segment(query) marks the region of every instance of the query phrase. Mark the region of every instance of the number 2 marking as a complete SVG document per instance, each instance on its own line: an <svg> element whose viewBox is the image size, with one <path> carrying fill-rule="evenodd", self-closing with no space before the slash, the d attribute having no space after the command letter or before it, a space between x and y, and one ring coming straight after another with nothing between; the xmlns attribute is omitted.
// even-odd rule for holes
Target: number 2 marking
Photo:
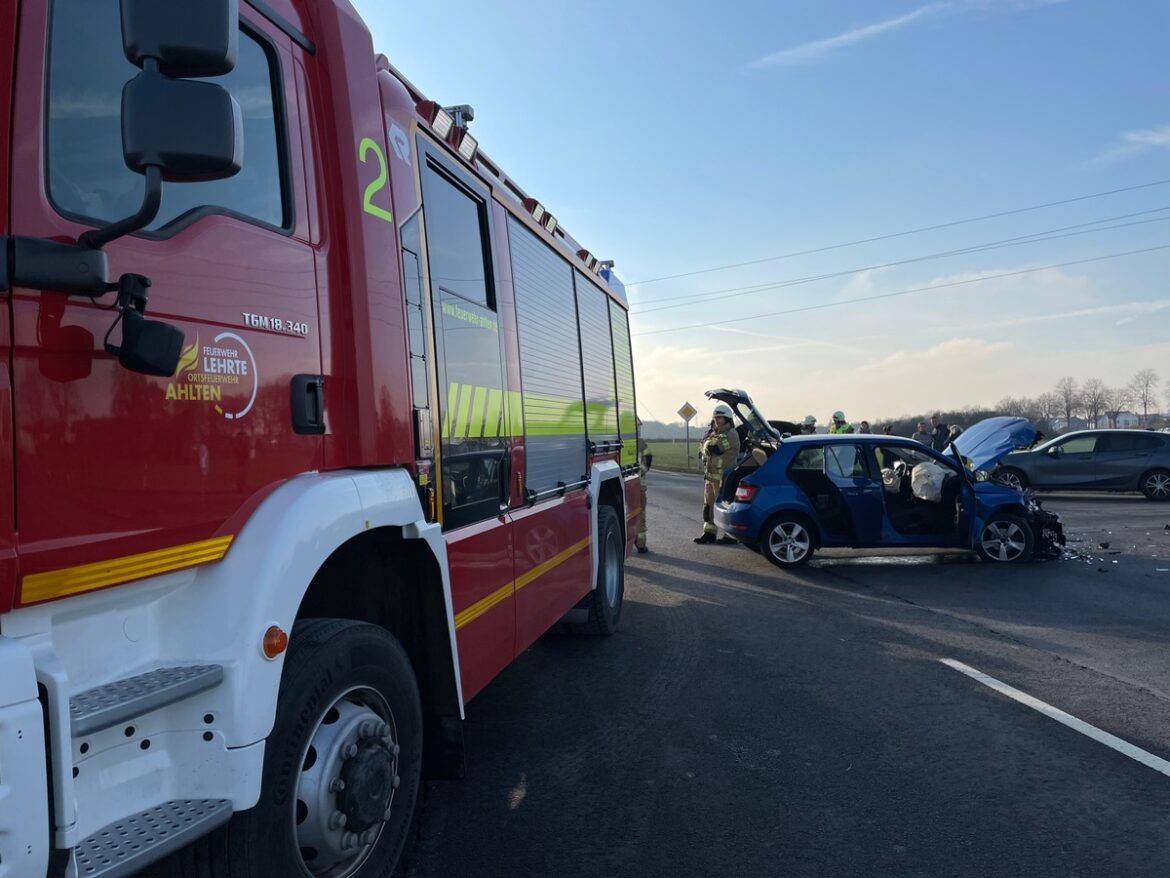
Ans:
<svg viewBox="0 0 1170 878"><path fill-rule="evenodd" d="M378 206L373 203L373 197L380 189L385 188L388 180L388 173L386 159L380 147L372 138L367 137L362 139L359 146L359 159L364 164L367 160L367 154L372 150L376 156L379 164L380 170L379 176L364 189L363 211L393 224L393 217L390 211Z"/></svg>

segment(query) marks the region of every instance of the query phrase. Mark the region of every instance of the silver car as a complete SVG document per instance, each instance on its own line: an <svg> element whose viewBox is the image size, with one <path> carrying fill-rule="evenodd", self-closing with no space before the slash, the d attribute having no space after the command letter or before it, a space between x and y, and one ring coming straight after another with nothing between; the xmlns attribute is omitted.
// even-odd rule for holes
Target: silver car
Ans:
<svg viewBox="0 0 1170 878"><path fill-rule="evenodd" d="M1139 491L1152 500L1170 500L1170 434L1138 430L1084 430L1064 434L1027 451L1013 453L1004 458L995 473L996 480L1014 487L1053 490Z"/></svg>

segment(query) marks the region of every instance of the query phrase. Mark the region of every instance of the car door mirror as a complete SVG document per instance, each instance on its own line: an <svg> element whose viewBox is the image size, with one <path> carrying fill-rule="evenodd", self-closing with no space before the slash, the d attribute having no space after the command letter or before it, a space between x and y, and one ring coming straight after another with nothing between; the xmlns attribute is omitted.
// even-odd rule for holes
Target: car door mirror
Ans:
<svg viewBox="0 0 1170 878"><path fill-rule="evenodd" d="M1063 453L1061 447L1055 446L1047 450L1046 454L1053 458L1059 458Z"/></svg>

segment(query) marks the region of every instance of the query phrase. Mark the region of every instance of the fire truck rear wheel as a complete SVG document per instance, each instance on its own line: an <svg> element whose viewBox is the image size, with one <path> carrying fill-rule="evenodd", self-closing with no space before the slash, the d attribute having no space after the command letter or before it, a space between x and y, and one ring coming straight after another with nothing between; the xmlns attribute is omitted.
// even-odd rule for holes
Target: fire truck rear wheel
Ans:
<svg viewBox="0 0 1170 878"><path fill-rule="evenodd" d="M420 792L423 729L418 687L409 658L397 640L377 626L343 620L311 619L296 624L282 675L275 724L266 744L262 788L257 806L235 815L226 827L179 855L180 873L185 878L286 876L300 878L368 878L393 875L414 833Z"/></svg>
<svg viewBox="0 0 1170 878"><path fill-rule="evenodd" d="M625 554L619 515L611 506L601 505L598 509L598 574L595 586L588 599L588 621L579 627L582 633L606 636L614 634L619 624L624 600L624 566Z"/></svg>

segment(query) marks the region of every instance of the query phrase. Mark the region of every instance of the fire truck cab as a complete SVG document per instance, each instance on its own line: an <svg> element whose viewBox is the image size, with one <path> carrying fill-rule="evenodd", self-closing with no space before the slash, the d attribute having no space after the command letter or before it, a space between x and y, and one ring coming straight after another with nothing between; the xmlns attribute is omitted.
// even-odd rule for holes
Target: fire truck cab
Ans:
<svg viewBox="0 0 1170 878"><path fill-rule="evenodd" d="M173 875L389 875L410 838L423 778L461 773L464 705L540 635L561 619L590 634L610 635L619 622L639 500L634 381L625 292L618 278L482 151L471 132L472 108L433 102L374 51L369 32L347 0L10 0L0 5L0 357L0 529L0 876L127 876L160 859Z"/></svg>

